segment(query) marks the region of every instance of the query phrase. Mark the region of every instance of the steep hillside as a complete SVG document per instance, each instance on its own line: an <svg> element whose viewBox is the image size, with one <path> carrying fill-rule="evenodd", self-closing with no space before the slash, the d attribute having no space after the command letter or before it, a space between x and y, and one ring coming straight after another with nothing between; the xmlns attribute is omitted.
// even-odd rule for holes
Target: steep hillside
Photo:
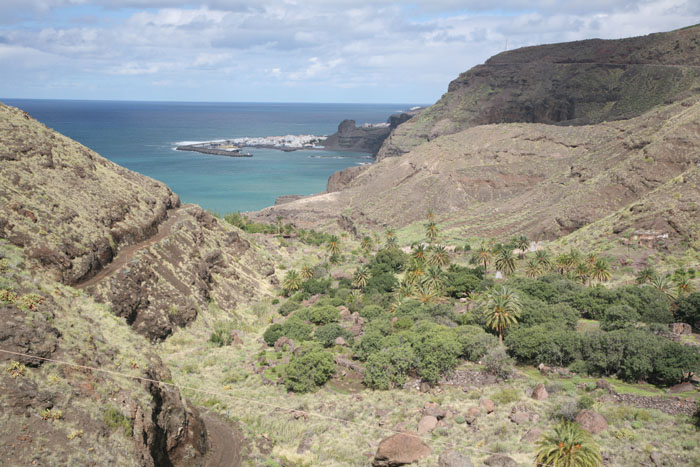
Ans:
<svg viewBox="0 0 700 467"><path fill-rule="evenodd" d="M555 238L572 232L642 198L647 194L697 165L700 160L700 103L694 98L663 107L632 119L587 126L559 126L521 123L477 126L422 144L401 158L388 158L369 166L351 169L353 177L332 176L330 187L340 191L313 196L261 211L259 217L271 219L280 214L302 226L330 225L337 222L346 229L400 227L422 220L428 208L434 209L445 231L457 232L461 236L503 236L522 232L533 238ZM700 214L693 210L687 214L697 221ZM682 234L673 230L668 234L675 236Z"/></svg>
<svg viewBox="0 0 700 467"><path fill-rule="evenodd" d="M135 466L201 465L206 448L205 428L197 411L189 406L176 388L116 375L122 373L130 376L162 381L171 379L170 372L146 340L133 332L126 323L80 292L27 270L28 263L21 249L11 246L7 240L0 240L0 395L0 464L11 466L38 465L112 465ZM35 356L67 363L61 364L31 358Z"/></svg>
<svg viewBox="0 0 700 467"><path fill-rule="evenodd" d="M675 31L619 40L590 40L523 48L502 53L462 74L448 86L448 91L436 104L394 130L377 155L378 160L404 154L422 143L443 135L455 133L472 126L496 123L521 122L579 125L629 118L640 115L658 105L675 101L700 92L700 25Z"/></svg>
<svg viewBox="0 0 700 467"><path fill-rule="evenodd" d="M164 338L172 333L173 327L187 324L195 318L198 310L212 302L227 310L265 295L270 285L267 277L274 272L239 230L219 221L197 206L181 206L178 198L163 184L114 164L79 144L47 128L21 111L0 104L0 223L0 236L23 248L33 268L50 274L57 281L84 289L100 301L109 304L114 313L125 318L142 334L152 339Z"/></svg>

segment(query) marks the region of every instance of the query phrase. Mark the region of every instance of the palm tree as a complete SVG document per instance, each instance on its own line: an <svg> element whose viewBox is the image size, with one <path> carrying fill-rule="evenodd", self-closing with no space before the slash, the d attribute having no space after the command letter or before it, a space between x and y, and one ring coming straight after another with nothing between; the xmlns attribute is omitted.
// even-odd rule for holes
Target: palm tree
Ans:
<svg viewBox="0 0 700 467"><path fill-rule="evenodd" d="M600 282L605 282L611 279L611 272L609 263L604 259L600 257L595 263L591 269L591 278Z"/></svg>
<svg viewBox="0 0 700 467"><path fill-rule="evenodd" d="M373 248L373 244L372 240L370 236L364 236L362 240L361 239L360 247L365 254L369 254Z"/></svg>
<svg viewBox="0 0 700 467"><path fill-rule="evenodd" d="M445 247L441 245L436 245L438 246L433 247L428 261L430 265L441 267L445 267L449 265L450 261L449 253L447 251Z"/></svg>
<svg viewBox="0 0 700 467"><path fill-rule="evenodd" d="M386 238L386 242L385 246L388 248L395 248L398 246L398 242L396 237L392 236Z"/></svg>
<svg viewBox="0 0 700 467"><path fill-rule="evenodd" d="M426 256L426 251L425 246L421 243L414 243L413 248L412 255L415 260L421 261L425 260Z"/></svg>
<svg viewBox="0 0 700 467"><path fill-rule="evenodd" d="M591 270L588 263L579 263L574 270L574 274L579 281L584 285L591 277Z"/></svg>
<svg viewBox="0 0 700 467"><path fill-rule="evenodd" d="M684 274L681 274L674 276L673 281L676 285L677 297L681 297L690 294L695 290L694 285L690 281L688 275Z"/></svg>
<svg viewBox="0 0 700 467"><path fill-rule="evenodd" d="M307 265L304 265L301 269L301 274L300 272L301 277L305 280L311 279L312 278L314 274L314 270L311 266Z"/></svg>
<svg viewBox="0 0 700 467"><path fill-rule="evenodd" d="M535 259L540 266L544 269L549 269L552 263L551 262L549 252L546 250L537 250L535 253Z"/></svg>
<svg viewBox="0 0 700 467"><path fill-rule="evenodd" d="M434 221L430 221L425 225L426 231L426 237L429 243L431 244L435 242L437 240L438 236L438 229L436 224Z"/></svg>
<svg viewBox="0 0 700 467"><path fill-rule="evenodd" d="M656 273L653 267L647 266L640 270L637 274L636 279L636 283L641 285L650 282Z"/></svg>
<svg viewBox="0 0 700 467"><path fill-rule="evenodd" d="M415 284L421 282L425 274L425 262L415 259L413 259L407 270L406 281L411 284Z"/></svg>
<svg viewBox="0 0 700 467"><path fill-rule="evenodd" d="M484 272L488 271L487 270L487 266L491 260L492 254L491 250L482 243L480 247L475 250L475 255L478 262L482 264L484 268Z"/></svg>
<svg viewBox="0 0 700 467"><path fill-rule="evenodd" d="M430 207L427 211L427 220L429 221L433 221L435 218L435 214L433 209L431 208Z"/></svg>
<svg viewBox="0 0 700 467"><path fill-rule="evenodd" d="M394 291L394 296L400 300L414 295L416 291L415 283L404 280L399 285Z"/></svg>
<svg viewBox="0 0 700 467"><path fill-rule="evenodd" d="M283 280L283 288L288 292L292 292L297 291L301 287L302 279L298 272L294 269L290 269L286 274Z"/></svg>
<svg viewBox="0 0 700 467"><path fill-rule="evenodd" d="M328 243L326 247L327 252L332 256L336 255L340 255L341 250L340 249L340 242L339 238L335 235L331 235L328 239Z"/></svg>
<svg viewBox="0 0 700 467"><path fill-rule="evenodd" d="M503 344L503 331L508 327L517 323L520 313L520 304L518 298L510 289L505 286L492 288L484 297L484 312L487 326L498 332L500 344Z"/></svg>
<svg viewBox="0 0 700 467"><path fill-rule="evenodd" d="M536 258L532 258L526 263L526 267L525 272L526 276L534 279L538 277L542 274L542 265L538 262Z"/></svg>
<svg viewBox="0 0 700 467"><path fill-rule="evenodd" d="M425 284L422 284L415 287L413 296L412 297L422 303L432 303L438 300L438 296L432 288Z"/></svg>
<svg viewBox="0 0 700 467"><path fill-rule="evenodd" d="M528 238L524 235L520 235L515 239L515 243L516 247L520 250L520 259L524 259L527 252L530 246L530 242Z"/></svg>
<svg viewBox="0 0 700 467"><path fill-rule="evenodd" d="M663 275L657 272L651 279L649 283L651 286L664 293L669 299L675 300L675 294L673 293L671 280L669 275Z"/></svg>
<svg viewBox="0 0 700 467"><path fill-rule="evenodd" d="M422 282L425 285L433 290L437 295L441 295L444 289L446 278L445 273L438 267L434 266L429 268Z"/></svg>
<svg viewBox="0 0 700 467"><path fill-rule="evenodd" d="M514 256L512 251L508 248L502 248L499 252L495 262L496 270L502 272L504 276L508 276L512 274L515 270L516 266L516 260Z"/></svg>
<svg viewBox="0 0 700 467"><path fill-rule="evenodd" d="M354 274L352 283L353 287L360 289L364 289L367 285L368 280L370 275L367 267L364 266L357 269Z"/></svg>
<svg viewBox="0 0 700 467"><path fill-rule="evenodd" d="M582 261L583 257L580 251L577 250L573 248L572 247L567 255L569 258L569 265L572 270L576 265Z"/></svg>
<svg viewBox="0 0 700 467"><path fill-rule="evenodd" d="M554 261L554 267L558 270L561 275L565 274L569 267L569 262L570 260L567 254L559 254Z"/></svg>
<svg viewBox="0 0 700 467"><path fill-rule="evenodd" d="M602 465L602 458L599 447L590 434L584 430L576 423L569 421L563 421L555 427L552 433L544 436L536 443L538 450L534 461L539 465L558 467L597 467Z"/></svg>
<svg viewBox="0 0 700 467"><path fill-rule="evenodd" d="M395 229L390 227L385 230L385 236L387 240L390 238L394 238L395 236Z"/></svg>

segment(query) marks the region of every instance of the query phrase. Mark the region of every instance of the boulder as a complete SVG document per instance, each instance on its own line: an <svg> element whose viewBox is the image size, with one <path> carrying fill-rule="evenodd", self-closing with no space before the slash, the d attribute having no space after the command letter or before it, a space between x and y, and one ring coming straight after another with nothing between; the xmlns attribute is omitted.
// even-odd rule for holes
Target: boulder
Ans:
<svg viewBox="0 0 700 467"><path fill-rule="evenodd" d="M469 457L454 450L444 451L439 457L438 462L438 467L474 467Z"/></svg>
<svg viewBox="0 0 700 467"><path fill-rule="evenodd" d="M668 390L669 393L677 393L690 392L695 390L696 388L694 384L690 382L685 382L670 387Z"/></svg>
<svg viewBox="0 0 700 467"><path fill-rule="evenodd" d="M510 417L509 417L512 422L518 425L521 425L530 421L530 415L528 412L522 411L515 411L511 413Z"/></svg>
<svg viewBox="0 0 700 467"><path fill-rule="evenodd" d="M376 452L372 465L376 467L386 467L399 466L415 462L431 454L432 451L430 447L422 441L418 435L408 432L393 435L381 441Z"/></svg>
<svg viewBox="0 0 700 467"><path fill-rule="evenodd" d="M532 395L532 399L540 401L542 400L546 400L548 397L548 393L543 383L539 383L533 390Z"/></svg>
<svg viewBox="0 0 700 467"><path fill-rule="evenodd" d="M472 407L467 410L467 411L464 416L467 423L471 425L472 424L473 424L480 414L481 412L479 408L477 407Z"/></svg>
<svg viewBox="0 0 700 467"><path fill-rule="evenodd" d="M480 407L484 412L488 414L492 413L495 409L495 404L492 400L488 399L481 399L479 403Z"/></svg>
<svg viewBox="0 0 700 467"><path fill-rule="evenodd" d="M611 387L610 383L606 380L601 378L602 379L597 380L596 383L596 388L601 389L608 390L608 392L611 388Z"/></svg>
<svg viewBox="0 0 700 467"><path fill-rule="evenodd" d="M597 434L608 429L608 424L604 417L596 412L588 409L583 409L576 417L576 422L584 429L588 431L592 434Z"/></svg>
<svg viewBox="0 0 700 467"><path fill-rule="evenodd" d="M423 415L428 415L436 417L439 420L445 418L447 411L439 406L439 404L431 402L426 402L423 409L421 411ZM426 390L422 392L427 392Z"/></svg>
<svg viewBox="0 0 700 467"><path fill-rule="evenodd" d="M311 306L318 301L321 296L320 294L317 294L312 296L308 299L301 302L302 306L308 307Z"/></svg>
<svg viewBox="0 0 700 467"><path fill-rule="evenodd" d="M336 338L334 342L336 344L334 345L345 346L347 345L347 343L343 337L340 336Z"/></svg>
<svg viewBox="0 0 700 467"><path fill-rule="evenodd" d="M541 429L537 428L538 427L533 427L526 433L522 436L520 441L522 442L529 443L531 444L535 442L541 437L542 433Z"/></svg>
<svg viewBox="0 0 700 467"><path fill-rule="evenodd" d="M484 464L491 467L517 467L518 463L508 456L497 454L498 455L493 455L488 458L484 461Z"/></svg>
<svg viewBox="0 0 700 467"><path fill-rule="evenodd" d="M437 427L438 423L438 419L431 415L426 415L421 418L418 424L418 434L422 436L427 434L433 431Z"/></svg>
<svg viewBox="0 0 700 467"><path fill-rule="evenodd" d="M274 349L277 351L281 351L285 349L285 347L292 352L296 351L296 346L293 340L285 336L281 336L283 337L278 338L274 345Z"/></svg>
<svg viewBox="0 0 700 467"><path fill-rule="evenodd" d="M692 328L689 324L685 323L670 323L669 328L672 333L679 335L692 335Z"/></svg>

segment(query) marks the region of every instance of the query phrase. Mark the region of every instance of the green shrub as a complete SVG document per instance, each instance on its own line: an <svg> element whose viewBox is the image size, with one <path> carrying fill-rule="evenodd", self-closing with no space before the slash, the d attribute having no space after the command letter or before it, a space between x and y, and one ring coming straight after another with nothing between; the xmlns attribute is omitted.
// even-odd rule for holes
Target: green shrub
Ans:
<svg viewBox="0 0 700 467"><path fill-rule="evenodd" d="M494 336L485 332L481 327L470 325L457 327L455 331L458 340L462 348L460 356L471 362L477 362L483 358L490 350L498 345L498 339Z"/></svg>
<svg viewBox="0 0 700 467"><path fill-rule="evenodd" d="M455 368L459 362L458 358L462 351L462 346L456 337L455 333L446 328L440 329L438 327L422 332L416 331L419 341L413 346L418 360L417 365L418 375L425 381L432 383L436 383L442 374Z"/></svg>
<svg viewBox="0 0 700 467"><path fill-rule="evenodd" d="M359 313L361 317L367 320L372 320L384 313L383 309L377 305L367 305L361 309Z"/></svg>
<svg viewBox="0 0 700 467"><path fill-rule="evenodd" d="M513 362L508 356L503 348L499 346L495 346L484 356L483 361L487 372L501 379L507 379L513 374Z"/></svg>
<svg viewBox="0 0 700 467"><path fill-rule="evenodd" d="M293 300L290 299L284 303L279 307L278 312L283 316L287 316L301 307L301 305Z"/></svg>
<svg viewBox="0 0 700 467"><path fill-rule="evenodd" d="M269 346L273 346L278 339L283 336L287 337L297 342L305 341L310 339L313 330L313 326L301 320L295 315L281 324L275 323L269 326L263 334L263 339Z"/></svg>
<svg viewBox="0 0 700 467"><path fill-rule="evenodd" d="M284 335L284 329L282 325L278 323L274 323L267 328L263 335L263 339L269 346L273 346L278 339Z"/></svg>
<svg viewBox="0 0 700 467"><path fill-rule="evenodd" d="M640 320L640 315L628 305L615 305L605 310L600 322L600 327L602 330L609 331L631 327Z"/></svg>
<svg viewBox="0 0 700 467"><path fill-rule="evenodd" d="M337 338L342 337L349 343L352 341L350 333L346 330L336 323L331 323L317 328L314 333L314 340L320 343L325 347L330 347L334 345Z"/></svg>
<svg viewBox="0 0 700 467"><path fill-rule="evenodd" d="M549 365L564 366L579 358L580 358L581 336L574 331L555 327L551 325L540 325L527 328L519 326L509 332L505 339L505 343L510 355L520 362L534 364L544 363Z"/></svg>
<svg viewBox="0 0 700 467"><path fill-rule="evenodd" d="M595 401L591 396L587 395L583 395L578 399L577 404L577 408L580 410L588 409L592 408L595 402Z"/></svg>
<svg viewBox="0 0 700 467"><path fill-rule="evenodd" d="M375 328L366 330L361 340L353 346L353 355L361 361L366 361L369 357L371 355L377 352L382 348L382 344L385 334Z"/></svg>
<svg viewBox="0 0 700 467"><path fill-rule="evenodd" d="M393 291L398 285L398 281L395 275L390 272L381 272L383 273L372 274L367 282L365 290L368 293L373 293L386 294Z"/></svg>
<svg viewBox="0 0 700 467"><path fill-rule="evenodd" d="M300 393L312 391L326 383L333 375L335 371L335 365L332 354L323 350L313 349L308 352L300 356L294 356L286 367L284 380L287 390Z"/></svg>
<svg viewBox="0 0 700 467"><path fill-rule="evenodd" d="M377 252L370 262L369 266L372 273L376 266L381 265L387 265L392 272L400 272L404 270L405 266L409 260L410 256L397 248L384 248Z"/></svg>
<svg viewBox="0 0 700 467"><path fill-rule="evenodd" d="M132 437L132 429L131 420L122 413L118 408L110 405L106 409L103 416L103 419L108 426L113 430L121 429L125 437Z"/></svg>
<svg viewBox="0 0 700 467"><path fill-rule="evenodd" d="M700 292L690 294L686 297L679 299L676 305L676 309L675 314L678 320L691 325L695 330L700 329Z"/></svg>
<svg viewBox="0 0 700 467"><path fill-rule="evenodd" d="M329 290L331 285L331 279L319 279L311 278L303 282L301 286L301 290L310 295L326 294Z"/></svg>
<svg viewBox="0 0 700 467"><path fill-rule="evenodd" d="M233 339L232 338L231 331L233 328L233 323L224 322L224 323L219 322L214 324L214 331L210 335L209 341L213 344L218 347L227 346L231 344Z"/></svg>
<svg viewBox="0 0 700 467"><path fill-rule="evenodd" d="M335 307L331 305L326 305L322 306L315 306L309 309L308 310L308 320L317 325L323 325L328 324L332 322L338 322L340 319L340 311Z"/></svg>
<svg viewBox="0 0 700 467"><path fill-rule="evenodd" d="M365 366L364 383L369 387L376 389L388 389L403 385L406 380L406 375L409 370L415 367L416 361L414 352L410 345L405 344L398 346L385 348L369 356Z"/></svg>

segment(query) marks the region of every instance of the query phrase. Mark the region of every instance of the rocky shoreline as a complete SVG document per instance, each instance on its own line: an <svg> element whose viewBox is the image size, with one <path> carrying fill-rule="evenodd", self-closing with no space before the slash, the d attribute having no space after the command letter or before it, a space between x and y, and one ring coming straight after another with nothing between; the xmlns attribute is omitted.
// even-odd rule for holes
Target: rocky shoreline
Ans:
<svg viewBox="0 0 700 467"><path fill-rule="evenodd" d="M243 153L239 148L231 149L222 149L213 145L212 143L204 143L202 144L178 146L175 149L179 151L187 151L213 155L220 155L230 157L253 157L253 155L249 153Z"/></svg>

